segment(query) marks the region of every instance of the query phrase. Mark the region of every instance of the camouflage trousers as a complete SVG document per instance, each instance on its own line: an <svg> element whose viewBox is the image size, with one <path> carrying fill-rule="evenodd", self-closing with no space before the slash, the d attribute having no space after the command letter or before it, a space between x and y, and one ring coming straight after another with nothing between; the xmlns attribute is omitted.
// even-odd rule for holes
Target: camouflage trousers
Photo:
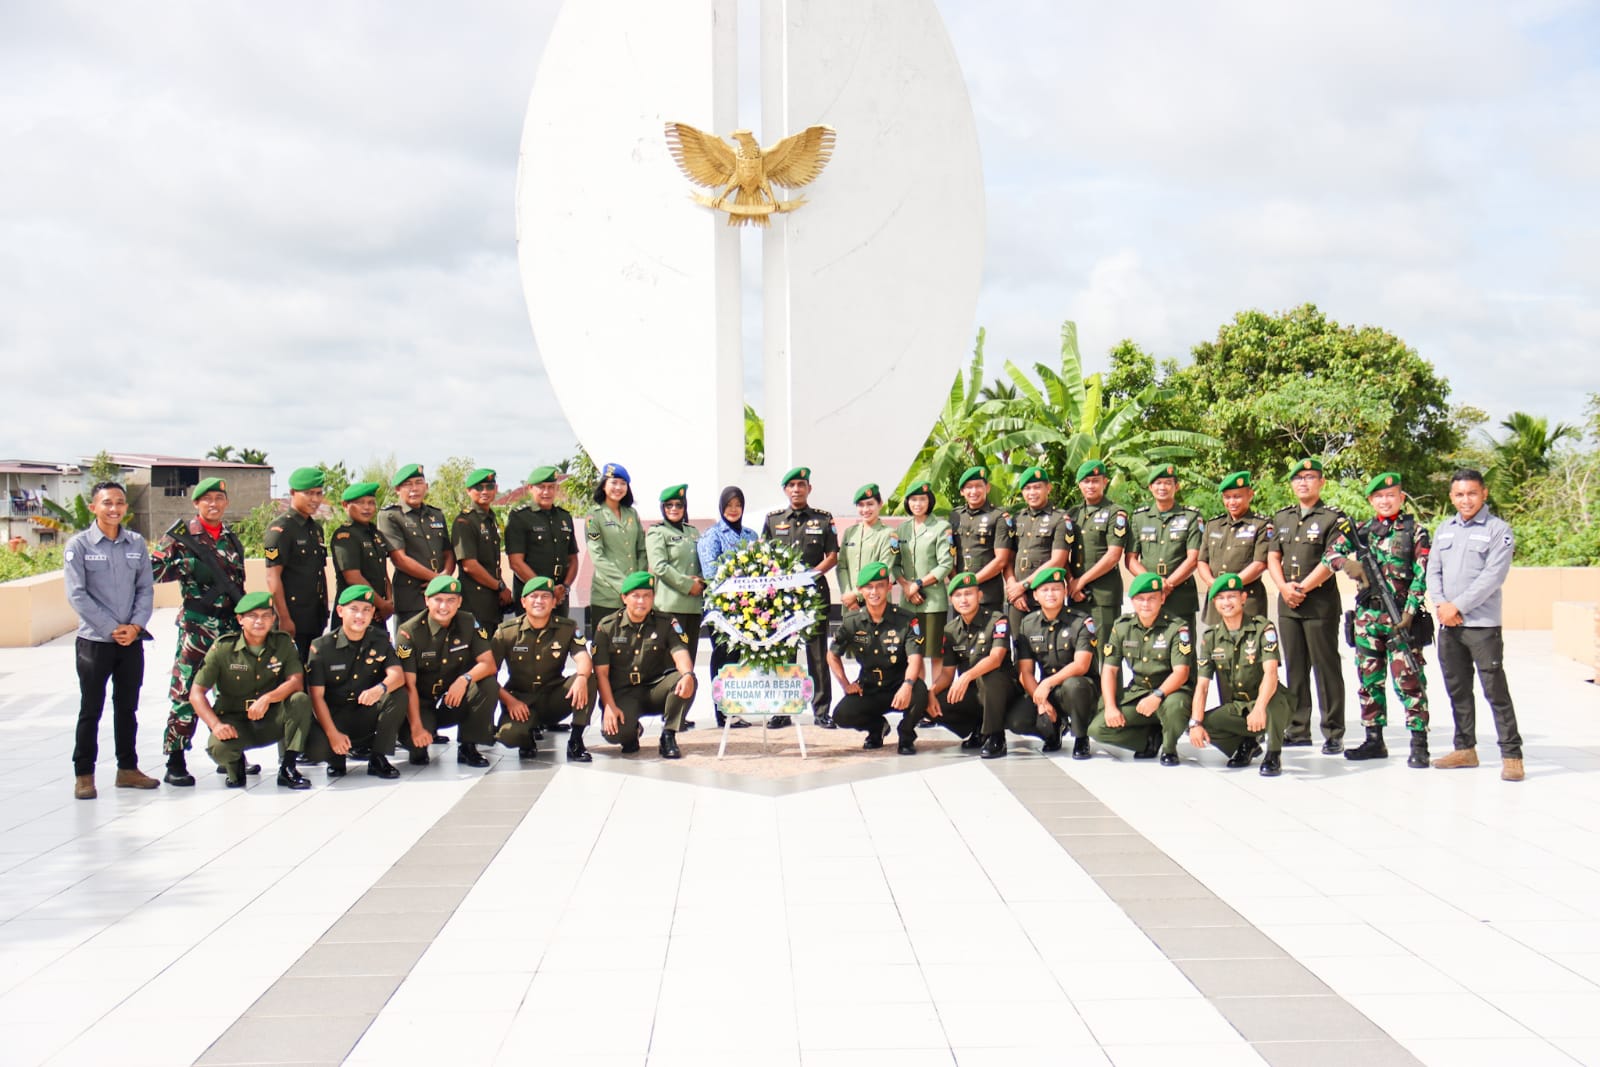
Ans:
<svg viewBox="0 0 1600 1067"><path fill-rule="evenodd" d="M202 614L185 609L179 614L177 647L172 670L169 696L171 707L163 737L163 752L168 753L190 749L195 731L196 718L189 697L193 676L202 664L208 651L219 637L239 631L236 619L231 616L223 618Z"/></svg>
<svg viewBox="0 0 1600 1067"><path fill-rule="evenodd" d="M1358 698L1364 727L1380 727L1387 724L1386 676L1392 677L1393 686L1405 715L1405 728L1415 732L1426 732L1429 719L1424 679L1407 665L1400 643L1393 638L1394 626L1385 612L1357 606L1354 626L1356 667L1359 683ZM1412 649L1420 665L1422 661L1421 649Z"/></svg>

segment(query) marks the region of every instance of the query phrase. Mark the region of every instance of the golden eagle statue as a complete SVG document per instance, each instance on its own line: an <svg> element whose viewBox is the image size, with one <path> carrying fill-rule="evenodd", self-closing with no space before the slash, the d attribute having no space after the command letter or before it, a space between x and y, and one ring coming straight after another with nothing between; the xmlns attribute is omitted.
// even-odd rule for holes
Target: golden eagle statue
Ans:
<svg viewBox="0 0 1600 1067"><path fill-rule="evenodd" d="M791 212L805 203L804 197L779 202L772 189L773 184L796 189L816 179L831 158L835 137L833 128L816 124L763 150L749 130L737 130L731 135L737 147L730 147L724 140L686 124L668 122L664 131L672 156L686 176L697 185L722 190L714 197L693 193L696 201L710 208L727 212L729 226L752 224L767 227L770 214Z"/></svg>

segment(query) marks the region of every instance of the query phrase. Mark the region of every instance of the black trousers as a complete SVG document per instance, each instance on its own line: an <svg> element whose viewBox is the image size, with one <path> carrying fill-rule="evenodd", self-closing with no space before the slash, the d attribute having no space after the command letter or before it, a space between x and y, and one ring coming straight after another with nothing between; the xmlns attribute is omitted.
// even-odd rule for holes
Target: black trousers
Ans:
<svg viewBox="0 0 1600 1067"><path fill-rule="evenodd" d="M1277 628L1286 665L1287 686L1291 709L1290 720L1286 733L1286 739L1308 739L1311 735L1312 683L1314 670L1317 704L1321 713L1320 727L1325 740L1341 741L1345 733L1345 689L1338 644L1341 621L1337 615L1326 618L1300 618L1284 615L1281 601Z"/></svg>
<svg viewBox="0 0 1600 1067"><path fill-rule="evenodd" d="M107 682L112 684L113 723L114 741L118 768L125 770L137 768L136 740L138 699L144 672L143 641L136 641L126 646L111 642L98 642L79 637L76 641L76 666L80 687L80 706L73 757L74 773L79 776L92 774L98 757L98 728L104 705Z"/></svg>
<svg viewBox="0 0 1600 1067"><path fill-rule="evenodd" d="M712 643L709 671L711 677L714 681L722 667L740 662L741 650L736 646L724 646L714 633ZM715 709L716 724L720 727L725 724L726 717L718 705Z"/></svg>
<svg viewBox="0 0 1600 1067"><path fill-rule="evenodd" d="M1455 722L1454 749L1474 748L1476 744L1476 708L1472 688L1474 669L1494 717L1502 758L1522 759L1522 744L1512 700L1503 668L1503 641L1501 627L1440 626L1437 631L1439 658Z"/></svg>
<svg viewBox="0 0 1600 1067"><path fill-rule="evenodd" d="M1036 716L1030 702L1027 709L1017 706L1015 698L1021 690L1014 674L1009 669L1000 669L985 674L973 680L961 702L953 703L948 700L948 690L943 696L942 704L943 716L934 722L965 738L975 732L986 735L1003 732L1008 729L1021 734L1035 733Z"/></svg>
<svg viewBox="0 0 1600 1067"><path fill-rule="evenodd" d="M840 728L861 730L871 734L881 732L887 715L894 712L891 704L904 679L893 680L893 686L863 688L859 695L845 694L834 710L834 720ZM928 692L926 684L920 679L915 679L909 705L901 715L898 731L901 740L915 740L917 722L924 717Z"/></svg>

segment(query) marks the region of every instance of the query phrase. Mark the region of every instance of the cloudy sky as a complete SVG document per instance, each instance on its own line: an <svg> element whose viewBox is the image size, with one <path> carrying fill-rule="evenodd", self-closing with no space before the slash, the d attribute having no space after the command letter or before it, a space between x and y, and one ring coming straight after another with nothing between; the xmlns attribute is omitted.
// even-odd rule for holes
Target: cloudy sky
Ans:
<svg viewBox="0 0 1600 1067"><path fill-rule="evenodd" d="M0 456L71 460L102 449L197 454L220 442L266 449L281 472L305 462L466 455L515 473L571 452L574 438L546 387L520 289L513 232L513 190L522 118L556 3L104 3L10 0L0 6L0 343L6 385ZM988 326L992 359L1053 360L1060 320L1076 319L1091 368L1123 336L1178 359L1243 306L1275 310L1313 300L1339 321L1384 325L1413 344L1451 379L1455 398L1501 417L1518 408L1572 420L1600 381L1600 11L1592 4L1547 1L1282 5L939 0L973 96L987 177L989 244L977 324Z"/></svg>

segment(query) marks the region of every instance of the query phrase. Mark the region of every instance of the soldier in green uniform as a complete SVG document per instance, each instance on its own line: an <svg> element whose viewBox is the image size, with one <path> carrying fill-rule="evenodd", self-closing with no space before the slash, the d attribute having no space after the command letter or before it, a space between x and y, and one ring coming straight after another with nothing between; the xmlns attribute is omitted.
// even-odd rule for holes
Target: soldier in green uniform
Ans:
<svg viewBox="0 0 1600 1067"><path fill-rule="evenodd" d="M1190 743L1198 750L1214 743L1228 758L1228 767L1247 767L1261 750L1261 737L1265 735L1267 752L1259 773L1265 777L1281 775L1281 742L1291 708L1278 679L1279 647L1276 627L1263 615L1247 614L1249 583L1237 574L1223 573L1210 584L1208 596L1220 619L1205 635L1199 662L1199 678L1193 695L1189 731ZM1208 688L1214 676L1222 687L1219 706L1207 713Z"/></svg>
<svg viewBox="0 0 1600 1067"><path fill-rule="evenodd" d="M594 507L586 520L586 539L593 570L589 602L589 631L594 633L606 616L620 610L622 603L620 587L630 573L647 569L648 564L644 529L633 504L630 474L621 464L607 464L600 470L600 479L593 495Z"/></svg>
<svg viewBox="0 0 1600 1067"><path fill-rule="evenodd" d="M463 608L477 621L480 627L492 631L497 628L506 608L515 604L512 589L502 578L500 530L492 507L498 492L496 471L481 467L469 473L464 483L470 501L453 520L451 532L452 546L462 584Z"/></svg>
<svg viewBox="0 0 1600 1067"><path fill-rule="evenodd" d="M271 595L261 591L240 598L234 609L240 631L218 637L193 677L188 701L212 734L207 751L225 775L228 788L242 788L246 772L244 754L250 748L281 744L283 749L277 781L279 786L297 790L310 789L310 782L296 769L296 761L305 749L312 717L312 705L304 690L303 668L291 637L276 628ZM214 705L207 693L214 690Z"/></svg>
<svg viewBox="0 0 1600 1067"><path fill-rule="evenodd" d="M385 779L398 779L401 773L390 763L399 730L406 717L405 678L401 663L384 629L376 623L376 594L369 586L351 585L340 594L336 607L341 628L314 641L307 665L307 683L315 722L309 731L308 754L312 761L326 761L328 778L344 777L349 756L362 749L368 753L367 775Z"/></svg>
<svg viewBox="0 0 1600 1067"><path fill-rule="evenodd" d="M262 535L267 581L281 629L292 637L303 663L308 655L312 641L323 633L329 616L329 607L326 568L327 556L321 523L314 517L323 504L324 472L318 468L300 468L290 473L290 509L271 521Z"/></svg>
<svg viewBox="0 0 1600 1067"><path fill-rule="evenodd" d="M841 539L837 572L839 576L841 611L847 613L859 610L865 602L857 577L870 562L883 562L893 583L901 577L900 542L896 532L880 520L884 501L877 483L868 483L857 490L853 498L860 521L846 530Z"/></svg>
<svg viewBox="0 0 1600 1067"><path fill-rule="evenodd" d="M604 620L597 628L593 645L593 659L603 712L602 735L608 743L620 743L623 754L637 753L643 728L640 718L650 714L664 717L658 754L664 759L681 758L676 736L696 694L696 681L688 650L689 636L674 617L654 610L656 580L646 571L636 571L620 583L624 607Z"/></svg>
<svg viewBox="0 0 1600 1067"><path fill-rule="evenodd" d="M1343 515L1320 501L1324 480L1322 461L1308 457L1290 467L1291 488L1298 503L1277 511L1272 519L1267 561L1269 574L1278 591L1277 623L1286 670L1291 716L1284 741L1287 746L1310 746L1313 671L1325 755L1336 755L1344 752L1345 716L1345 691L1338 645L1338 627L1343 608L1332 569L1323 561Z"/></svg>
<svg viewBox="0 0 1600 1067"><path fill-rule="evenodd" d="M1159 749L1161 765L1176 766L1180 761L1175 748L1190 716L1195 656L1190 616L1170 616L1163 611L1164 582L1160 575L1147 571L1134 578L1129 589L1134 611L1119 618L1102 642L1103 662L1101 681L1103 707L1090 724L1089 735L1101 743L1133 750L1137 759L1155 758ZM1132 669L1132 683L1123 685L1123 665Z"/></svg>
<svg viewBox="0 0 1600 1067"><path fill-rule="evenodd" d="M328 545L335 571L336 599L353 585L364 585L373 590L374 624L384 624L395 612L388 567L390 547L374 524L378 509L377 502L378 483L371 481L351 484L340 497L349 521L335 529ZM340 618L336 611L333 620L334 628L340 624Z"/></svg>
<svg viewBox="0 0 1600 1067"><path fill-rule="evenodd" d="M985 466L973 466L965 470L958 480L958 489L965 503L952 509L950 519L955 571L972 573L978 578L981 595L981 606L988 609L1004 610L1006 579L1010 573L1016 545L1015 523L1011 515L989 503L989 472Z"/></svg>
<svg viewBox="0 0 1600 1067"><path fill-rule="evenodd" d="M515 507L508 517L504 534L504 549L517 586L521 587L534 577L546 577L552 582L556 601L555 614L561 618L569 615L569 584L578 567L578 550L572 514L555 503L558 490L557 469L553 466L541 466L528 475L531 503Z"/></svg>
<svg viewBox="0 0 1600 1067"><path fill-rule="evenodd" d="M1196 509L1176 504L1176 494L1179 486L1175 466L1167 463L1150 472L1148 483L1153 502L1137 508L1130 517L1134 543L1125 559L1130 575L1136 576L1149 572L1161 577L1166 595L1162 611L1171 616L1183 616L1192 626L1198 621L1199 595L1194 579L1204 532L1203 517Z"/></svg>
<svg viewBox="0 0 1600 1067"><path fill-rule="evenodd" d="M1200 584L1209 589L1222 574L1235 574L1242 581L1245 597L1244 616L1248 618L1268 615L1268 606L1265 585L1262 579L1267 570L1271 523L1251 509L1254 492L1249 471L1239 471L1225 477L1219 484L1225 511L1205 524L1198 564ZM1215 607L1208 604L1204 621L1207 626L1219 625L1220 616Z"/></svg>
<svg viewBox="0 0 1600 1067"><path fill-rule="evenodd" d="M449 542L447 519L441 510L425 502L428 484L420 464L407 464L396 471L391 481L400 500L382 509L377 517L377 527L390 548L390 559L394 567L393 584L396 626L426 609L426 586L436 578L454 571L455 561Z"/></svg>
<svg viewBox="0 0 1600 1067"><path fill-rule="evenodd" d="M924 646L931 654L924 655L924 663L930 667L930 676L938 671L945 624L949 609L946 583L954 572L954 551L948 522L933 515L937 501L930 482L922 481L908 488L904 501L910 518L895 531L901 547L900 558L902 601L921 620Z"/></svg>
<svg viewBox="0 0 1600 1067"><path fill-rule="evenodd" d="M646 551L648 570L657 580L654 609L676 619L689 639L688 646L692 664L696 661L706 585L702 575L698 548L699 530L687 520L686 483L667 487L660 495L663 521L646 532Z"/></svg>
<svg viewBox="0 0 1600 1067"><path fill-rule="evenodd" d="M1038 735L1037 716L1032 704L1017 699L1021 692L1015 671L1011 669L1011 636L1005 611L982 606L981 584L972 572L961 572L950 581L948 591L955 614L947 623L942 650L942 668L929 694L928 715L963 738L962 749L981 749L983 758L1003 757L1007 750L1006 731Z"/></svg>
<svg viewBox="0 0 1600 1067"><path fill-rule="evenodd" d="M811 468L802 466L790 469L783 475L783 489L790 502L790 507L767 513L761 538L782 542L794 549L806 565L818 575L817 586L825 604L832 605L831 591L826 574L837 565L840 547L833 517L830 512L808 506ZM822 624L805 643L808 676L814 686L813 705L814 721L817 726L830 729L834 727L830 712L832 702L831 679L826 660L828 626ZM789 715L771 716L767 723L769 729L791 725Z"/></svg>
<svg viewBox="0 0 1600 1067"><path fill-rule="evenodd" d="M1017 482L1027 507L1015 516L1016 549L1010 573L1005 581L1005 595L1009 607L1008 616L1013 633L1017 632L1023 617L1039 607L1032 593L1032 580L1046 570L1059 569L1066 570L1070 581L1071 556L1077 540L1075 523L1065 509L1053 507L1050 500L1052 487L1049 477L1041 467L1033 466L1023 471Z"/></svg>
<svg viewBox="0 0 1600 1067"><path fill-rule="evenodd" d="M1096 710L1099 692L1094 672L1097 641L1095 620L1086 612L1067 609L1068 572L1062 567L1046 567L1033 574L1030 587L1039 607L1024 617L1015 637L1018 673L1025 699L1033 706L1038 732L1045 738L1044 751L1059 751L1064 729L1070 726L1074 740L1073 758L1084 759L1090 756L1088 729Z"/></svg>
<svg viewBox="0 0 1600 1067"><path fill-rule="evenodd" d="M1086 460L1075 473L1084 502L1070 513L1077 531L1077 545L1073 557L1073 577L1069 585L1069 602L1085 606L1095 621L1097 633L1103 640L1122 612L1123 586L1120 564L1130 544L1129 517L1127 511L1106 497L1109 481L1104 463L1099 460ZM1102 639L1097 652L1097 669L1104 656L1104 643Z"/></svg>
<svg viewBox="0 0 1600 1067"><path fill-rule="evenodd" d="M245 594L244 549L235 532L223 522L228 502L226 481L215 477L201 480L190 493L197 513L193 519L175 521L158 544L150 547L153 582L179 581L183 604L178 616L178 640L169 689L171 708L162 743L169 763L163 780L172 786L191 787L196 783L186 764L186 750L190 747L195 729L195 714L190 698L193 677L217 638L239 632L234 607ZM247 773L259 774L259 764L247 764Z"/></svg>
<svg viewBox="0 0 1600 1067"><path fill-rule="evenodd" d="M593 664L575 623L569 618L556 616L555 583L548 577L536 577L523 584L523 616L502 623L491 641L496 662L508 668L508 681L500 688L501 715L495 740L518 749L520 758L529 759L537 755L536 741L545 729L551 729L571 715L573 727L567 746L568 762L592 762L583 739L595 703L596 689L592 686ZM576 672L570 676L563 676L569 658Z"/></svg>
<svg viewBox="0 0 1600 1067"><path fill-rule="evenodd" d="M898 752L902 755L914 755L916 725L925 712L928 690L920 675L924 649L921 621L910 611L890 603L891 573L887 563L876 559L862 566L853 577L853 588L860 590L860 608L846 611L829 649L828 664L844 694L833 714L838 727L865 731L864 750L880 749L889 730L886 713L900 712ZM859 667L856 680L847 678L843 658L853 658Z"/></svg>
<svg viewBox="0 0 1600 1067"><path fill-rule="evenodd" d="M486 630L461 609L460 579L441 574L424 588L426 610L399 624L397 652L405 672L411 764L429 764L428 743L441 741L437 731L442 726L459 725L457 763L483 768L490 763L475 746L492 743L492 718L498 692L496 664Z"/></svg>

